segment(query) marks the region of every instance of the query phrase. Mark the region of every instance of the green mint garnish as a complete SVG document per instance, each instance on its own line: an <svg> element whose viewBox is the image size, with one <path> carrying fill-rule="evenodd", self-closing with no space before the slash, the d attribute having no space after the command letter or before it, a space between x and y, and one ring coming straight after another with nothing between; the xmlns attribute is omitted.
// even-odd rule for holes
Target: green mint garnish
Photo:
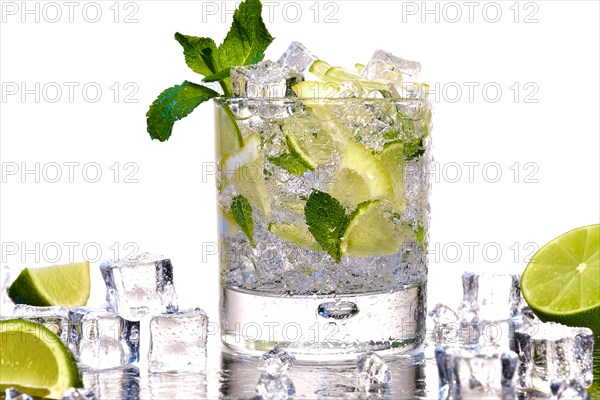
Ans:
<svg viewBox="0 0 600 400"><path fill-rule="evenodd" d="M294 154L286 152L276 157L269 157L269 161L274 164L282 168L295 175L300 176L306 172L313 169L304 163L302 159L301 159Z"/></svg>
<svg viewBox="0 0 600 400"><path fill-rule="evenodd" d="M408 160L412 160L422 156L424 154L425 150L422 137L417 138L412 138L408 140L404 141L404 146L403 150L405 159Z"/></svg>
<svg viewBox="0 0 600 400"><path fill-rule="evenodd" d="M341 237L348 222L348 218L344 209L340 202L325 192L314 190L309 197L305 206L305 218L310 232L321 247L325 250L338 262L341 260L341 254L340 247Z"/></svg>
<svg viewBox="0 0 600 400"><path fill-rule="evenodd" d="M231 208L234 218L244 233L248 238L252 247L255 247L255 243L253 237L253 231L254 227L252 213L252 208L246 197L239 195L234 197L231 204Z"/></svg>
<svg viewBox="0 0 600 400"><path fill-rule="evenodd" d="M246 0L242 2L234 13L232 25L222 44L217 47L213 39L202 37L196 37L176 33L175 38L183 47L186 64L195 72L204 76L203 82L213 82L218 81L223 91L223 96L232 96L229 72L232 67L249 65L262 61L266 49L274 39L267 30L262 19L262 5L260 0ZM147 113L147 129L152 139L163 141L168 140L172 133L173 126L176 121L186 116L200 104L214 97L221 96L216 91L204 86L185 81L184 83L163 91L153 103Z"/></svg>

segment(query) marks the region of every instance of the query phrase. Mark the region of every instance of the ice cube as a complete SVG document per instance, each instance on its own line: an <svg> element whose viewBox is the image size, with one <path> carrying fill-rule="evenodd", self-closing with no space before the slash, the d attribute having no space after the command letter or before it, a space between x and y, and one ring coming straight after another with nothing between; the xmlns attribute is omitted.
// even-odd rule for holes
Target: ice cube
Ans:
<svg viewBox="0 0 600 400"><path fill-rule="evenodd" d="M470 348L454 347L436 349L436 361L444 364L438 367L440 382L440 393L447 394L449 399L479 399L483 398L494 399L516 399L516 394L518 358L517 354L511 351L504 351L495 346L483 346Z"/></svg>
<svg viewBox="0 0 600 400"><path fill-rule="evenodd" d="M26 320L43 325L57 335L63 343L68 344L69 336L69 308L62 306L39 307L21 304L15 306L13 313L16 318Z"/></svg>
<svg viewBox="0 0 600 400"><path fill-rule="evenodd" d="M63 395L63 400L96 400L97 398L93 390L88 388L68 388Z"/></svg>
<svg viewBox="0 0 600 400"><path fill-rule="evenodd" d="M293 41L289 46L285 52L279 59L277 63L284 67L301 74L305 73L313 62L318 59L318 58L311 54L301 42Z"/></svg>
<svg viewBox="0 0 600 400"><path fill-rule="evenodd" d="M287 374L295 361L295 357L278 347L276 347L262 355L259 361L259 369L268 375L273 378L277 378Z"/></svg>
<svg viewBox="0 0 600 400"><path fill-rule="evenodd" d="M118 313L126 319L134 321L141 319L143 315L177 311L177 298L173 284L173 267L171 261L161 256L143 253L131 258L121 260L104 262L100 266L101 272L104 279L107 291L106 297L109 310Z"/></svg>
<svg viewBox="0 0 600 400"><path fill-rule="evenodd" d="M432 334L432 340L437 344L449 344L458 343L459 339L459 330L460 326L458 313L450 307L446 305L438 303L434 307L428 314L432 319L434 323Z"/></svg>
<svg viewBox="0 0 600 400"><path fill-rule="evenodd" d="M98 371L97 370L81 369L81 377L85 388L89 388L98 399L122 399L133 400L140 399L140 372L137 367L129 365L124 367Z"/></svg>
<svg viewBox="0 0 600 400"><path fill-rule="evenodd" d="M295 394L295 387L292 380L286 375L276 378L272 377L266 373L262 373L256 386L255 390L260 399L265 400L286 400Z"/></svg>
<svg viewBox="0 0 600 400"><path fill-rule="evenodd" d="M363 385L367 387L385 385L390 383L392 379L391 373L387 365L380 356L373 352L367 352L357 357L357 368Z"/></svg>
<svg viewBox="0 0 600 400"><path fill-rule="evenodd" d="M573 379L570 380L554 381L550 384L550 393L549 400L589 400L590 397L585 387L581 385L580 381Z"/></svg>
<svg viewBox="0 0 600 400"><path fill-rule="evenodd" d="M286 97L292 95L291 86L303 80L302 75L287 68L283 67L277 63L267 60L259 63L246 66L233 67L231 70L231 79L233 95L236 97L265 98L269 99Z"/></svg>
<svg viewBox="0 0 600 400"><path fill-rule="evenodd" d="M12 387L10 387L5 389L5 400L33 400L33 399L30 395L23 393L16 389Z"/></svg>
<svg viewBox="0 0 600 400"><path fill-rule="evenodd" d="M367 79L388 83L394 83L397 87L404 82L418 82L420 79L421 64L418 62L406 60L398 57L386 51L381 50L377 50L366 65L361 75Z"/></svg>
<svg viewBox="0 0 600 400"><path fill-rule="evenodd" d="M552 381L559 381L578 380L585 387L589 387L592 382L592 358L594 339L592 331L587 328L576 328L554 323L539 323L536 330L530 329L526 330L519 328L515 334L515 344L520 357L523 372L521 376L521 386L543 392L548 393Z"/></svg>
<svg viewBox="0 0 600 400"><path fill-rule="evenodd" d="M518 314L522 304L522 299L519 284L519 276L511 274L485 273L465 272L462 277L463 285L463 302L472 304L476 309L477 314L481 319L492 320L502 320L516 316Z"/></svg>
<svg viewBox="0 0 600 400"><path fill-rule="evenodd" d="M339 97L344 98L365 98L369 93L362 85L359 80L352 80L350 81L343 81L340 85Z"/></svg>
<svg viewBox="0 0 600 400"><path fill-rule="evenodd" d="M150 321L150 335L149 368L150 372L202 372L206 366L206 351L208 318L202 310L198 309L189 310L170 314L163 314L152 317Z"/></svg>
<svg viewBox="0 0 600 400"><path fill-rule="evenodd" d="M8 289L13 281L18 275L20 271L13 267L7 265L3 265L0 269L0 316L11 316L15 305L14 304L8 295Z"/></svg>
<svg viewBox="0 0 600 400"><path fill-rule="evenodd" d="M80 363L92 369L102 369L113 368L139 361L139 321L129 321L115 313L102 310L94 310L83 307L70 310L71 327L70 332L70 347L73 353Z"/></svg>

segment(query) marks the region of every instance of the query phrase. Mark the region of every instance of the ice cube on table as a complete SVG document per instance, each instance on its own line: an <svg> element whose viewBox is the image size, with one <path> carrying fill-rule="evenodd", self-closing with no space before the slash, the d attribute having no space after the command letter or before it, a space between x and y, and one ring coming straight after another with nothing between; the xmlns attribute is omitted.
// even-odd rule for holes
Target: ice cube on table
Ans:
<svg viewBox="0 0 600 400"><path fill-rule="evenodd" d="M125 319L113 312L80 307L70 310L71 327L70 332L70 348L80 364L93 369L106 369L119 367L139 361L139 338L140 325L139 321L130 321Z"/></svg>
<svg viewBox="0 0 600 400"><path fill-rule="evenodd" d="M459 342L459 333L460 327L458 314L450 307L444 304L438 303L434 307L428 314L432 319L434 324L432 331L432 340L437 344L455 344Z"/></svg>
<svg viewBox="0 0 600 400"><path fill-rule="evenodd" d="M397 86L405 82L418 82L420 79L421 65L419 62L406 60L399 57L395 56L389 52L382 50L376 50L364 69L361 74L366 79L379 81L387 83L392 83Z"/></svg>
<svg viewBox="0 0 600 400"><path fill-rule="evenodd" d="M259 361L259 370L274 378L277 378L287 374L295 361L295 357L278 347L276 347L262 355Z"/></svg>
<svg viewBox="0 0 600 400"><path fill-rule="evenodd" d="M138 368L130 365L124 367L106 370L97 370L81 369L81 377L85 388L93 392L97 399L116 399L137 400L141 398L140 393L140 372Z"/></svg>
<svg viewBox="0 0 600 400"><path fill-rule="evenodd" d="M33 399L30 395L23 393L16 389L12 387L10 387L5 389L5 400L33 400Z"/></svg>
<svg viewBox="0 0 600 400"><path fill-rule="evenodd" d="M239 66L231 68L231 79L233 95L236 97L261 98L265 98L269 99L286 97L292 95L291 86L299 82L303 81L303 76L300 74L282 66L278 63L267 60L259 63L246 66Z"/></svg>
<svg viewBox="0 0 600 400"><path fill-rule="evenodd" d="M436 350L436 359L440 381L440 396L448 396L447 399L480 399L484 398L493 399L516 399L518 357L516 353L511 351L505 351L495 346L483 346L474 348L451 347L444 349L439 346Z"/></svg>
<svg viewBox="0 0 600 400"><path fill-rule="evenodd" d="M62 306L57 306L41 307L19 304L15 306L13 313L15 318L21 319L44 325L47 328L57 335L63 343L68 345L69 337L69 308Z"/></svg>
<svg viewBox="0 0 600 400"><path fill-rule="evenodd" d="M579 381L582 386L588 388L592 383L592 372L594 337L591 329L570 327L555 323L538 323L535 329L517 329L515 333L515 343L521 362L522 373L520 380L523 387L546 393L550 393L552 383L574 380Z"/></svg>
<svg viewBox="0 0 600 400"><path fill-rule="evenodd" d="M368 352L358 356L356 364L363 386L371 387L372 386L385 385L390 383L392 379L392 376L388 366L380 356L373 352Z"/></svg>
<svg viewBox="0 0 600 400"><path fill-rule="evenodd" d="M465 272L462 277L463 285L463 302L472 304L476 309L477 314L481 319L492 320L502 320L513 317L517 315L522 305L522 299L519 284L519 276L511 274L485 273Z"/></svg>
<svg viewBox="0 0 600 400"><path fill-rule="evenodd" d="M118 313L126 319L133 321L140 320L145 314L158 314L164 312L172 312L177 310L177 298L173 283L173 267L170 260L162 256L145 253L122 260L103 262L100 267L107 291L106 297L109 310Z"/></svg>
<svg viewBox="0 0 600 400"><path fill-rule="evenodd" d="M208 319L205 313L200 309L195 309L169 314L164 314L153 316L150 321L150 333L149 372L203 372L206 367L206 351Z"/></svg>
<svg viewBox="0 0 600 400"><path fill-rule="evenodd" d="M260 377L255 390L261 400L286 400L295 394L295 387L293 382L290 377L286 376L286 375L275 378L263 372Z"/></svg>
<svg viewBox="0 0 600 400"><path fill-rule="evenodd" d="M318 58L311 54L301 42L293 41L282 56L281 56L277 62L281 66L297 73L303 74L308 70L312 63L318 59Z"/></svg>

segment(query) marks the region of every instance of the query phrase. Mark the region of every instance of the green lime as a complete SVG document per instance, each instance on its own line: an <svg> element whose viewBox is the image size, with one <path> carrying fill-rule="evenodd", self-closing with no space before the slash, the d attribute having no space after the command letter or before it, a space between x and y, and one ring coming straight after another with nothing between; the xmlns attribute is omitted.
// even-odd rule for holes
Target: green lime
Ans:
<svg viewBox="0 0 600 400"><path fill-rule="evenodd" d="M256 207L265 216L269 216L271 211L270 204L267 196L267 192L263 172L263 165L262 158L260 154L260 134L254 133L245 138L244 143L241 149L234 153L226 155L221 159L222 188L231 183L241 195L247 198L252 207Z"/></svg>
<svg viewBox="0 0 600 400"><path fill-rule="evenodd" d="M404 172L405 168L404 155L404 146L402 142L394 142L385 146L384 150L378 155L378 158L390 177L394 192L393 201L393 209L397 212L401 212L404 205L404 197L405 183Z"/></svg>
<svg viewBox="0 0 600 400"><path fill-rule="evenodd" d="M371 152L361 145L355 142L349 142L343 152L338 172L333 177L329 192L345 204L356 205L365 201L372 200L382 200L393 201L394 197L394 189L389 175L384 166Z"/></svg>
<svg viewBox="0 0 600 400"><path fill-rule="evenodd" d="M309 69L309 72L322 79L327 71L331 68L331 65L324 61L320 60L317 60L313 62Z"/></svg>
<svg viewBox="0 0 600 400"><path fill-rule="evenodd" d="M544 246L536 253L528 264L521 278L521 290L526 301L540 319L557 322L572 326L590 327L596 335L600 335L600 225L596 224L574 229L559 236Z"/></svg>
<svg viewBox="0 0 600 400"><path fill-rule="evenodd" d="M298 226L287 223L270 223L268 227L269 231L277 235L288 242L317 251L321 250L321 248L310 233L305 225L303 226Z"/></svg>
<svg viewBox="0 0 600 400"><path fill-rule="evenodd" d="M215 118L215 131L220 133L216 137L217 145L215 147L221 151L218 155L219 158L227 154L233 153L243 146L243 139L237 123L235 122L235 118L228 106L225 105L221 107L223 112L217 112Z"/></svg>
<svg viewBox="0 0 600 400"><path fill-rule="evenodd" d="M0 359L0 388L3 392L7 387L14 387L18 390L33 396L45 397L55 399L62 399L65 390L71 387L79 388L83 387L75 360L67 348L54 333L41 325L22 320L1 320L0 325L1 346Z"/></svg>
<svg viewBox="0 0 600 400"><path fill-rule="evenodd" d="M341 238L340 244L341 256L345 255L353 257L358 257L381 256L395 254L398 250L398 246L395 239L390 222L385 219L382 208L379 201L369 201L360 204L354 212L349 217L348 223Z"/></svg>
<svg viewBox="0 0 600 400"><path fill-rule="evenodd" d="M83 306L87 303L90 293L90 284L89 261L73 263L40 268L25 268L8 289L8 294L15 304L26 304L34 306L63 306L72 307Z"/></svg>

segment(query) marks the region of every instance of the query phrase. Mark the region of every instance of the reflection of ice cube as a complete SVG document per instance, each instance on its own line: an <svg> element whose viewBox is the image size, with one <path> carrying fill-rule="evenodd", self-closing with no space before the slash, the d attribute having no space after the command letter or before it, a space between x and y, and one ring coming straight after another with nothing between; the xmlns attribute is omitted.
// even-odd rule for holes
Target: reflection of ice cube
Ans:
<svg viewBox="0 0 600 400"><path fill-rule="evenodd" d="M154 399L158 400L169 399L202 399L207 398L207 381L205 373L196 373L192 374L188 373L162 374L149 374L147 380L149 394L140 396L140 399Z"/></svg>
<svg viewBox="0 0 600 400"><path fill-rule="evenodd" d="M381 357L375 353L371 352L368 352L357 357L357 369L363 384L368 387L373 386L390 384L392 378L391 373L387 365Z"/></svg>
<svg viewBox="0 0 600 400"><path fill-rule="evenodd" d="M448 344L457 343L459 338L459 315L451 308L442 304L436 304L434 308L430 310L428 315L431 317L434 323L432 334L433 341L437 344Z"/></svg>
<svg viewBox="0 0 600 400"><path fill-rule="evenodd" d="M286 400L291 396L295 394L295 387L292 380L287 376L283 376L276 378L272 377L266 373L262 373L256 386L255 390L261 400Z"/></svg>
<svg viewBox="0 0 600 400"><path fill-rule="evenodd" d="M97 399L140 399L140 373L138 368L134 366L125 366L125 367L99 371L91 370L85 368L81 370L82 381L85 388L91 389L95 395Z"/></svg>
<svg viewBox="0 0 600 400"><path fill-rule="evenodd" d="M96 395L92 389L88 388L70 388L65 391L62 400L96 400Z"/></svg>
<svg viewBox="0 0 600 400"><path fill-rule="evenodd" d="M584 386L581 385L580 381L573 379L568 380L560 381L553 381L550 386L550 395L549 400L589 400L590 398L589 394Z"/></svg>
<svg viewBox="0 0 600 400"><path fill-rule="evenodd" d="M303 76L274 62L268 60L259 63L246 66L233 67L231 70L231 78L233 95L237 97L262 98L282 98L291 95L291 86L303 80Z"/></svg>
<svg viewBox="0 0 600 400"><path fill-rule="evenodd" d="M553 323L541 323L534 325L535 329L518 329L515 334L515 341L524 371L521 377L521 386L537 390L546 393L551 390L552 381L564 381L572 379L577 380L585 387L589 387L592 382L592 357L594 338L591 330L587 328L575 328Z"/></svg>
<svg viewBox="0 0 600 400"><path fill-rule="evenodd" d="M421 64L418 62L406 60L398 57L388 52L381 50L377 50L373 55L365 67L361 74L365 79L375 80L388 83L400 84L405 81L412 82L418 82L420 78Z"/></svg>
<svg viewBox="0 0 600 400"><path fill-rule="evenodd" d="M477 310L477 314L481 319L492 320L502 320L516 316L519 312L522 301L519 285L519 276L510 274L482 273L466 272L462 275L463 285L463 302L472 304Z"/></svg>
<svg viewBox="0 0 600 400"><path fill-rule="evenodd" d="M139 361L139 322L129 321L114 313L100 310L93 310L83 307L70 310L71 327L70 338L70 347L80 363L90 368L97 369L113 368Z"/></svg>
<svg viewBox="0 0 600 400"><path fill-rule="evenodd" d="M173 284L173 268L170 260L160 256L144 253L128 259L104 262L100 267L107 289L107 302L110 310L118 313L128 320L139 320L143 315L151 313L171 312L177 309L177 300Z"/></svg>
<svg viewBox="0 0 600 400"><path fill-rule="evenodd" d="M33 399L30 395L23 393L16 389L12 387L10 387L5 389L5 399L8 400L33 400Z"/></svg>
<svg viewBox="0 0 600 400"><path fill-rule="evenodd" d="M295 357L278 347L277 347L263 354L260 359L259 364L259 369L274 378L277 378L287 374L289 370L292 366L295 360Z"/></svg>
<svg viewBox="0 0 600 400"><path fill-rule="evenodd" d="M436 360L438 364L438 370L440 377L441 388L440 393L448 396L449 399L479 399L483 398L498 399L516 399L516 393L518 357L516 353L509 351L504 351L494 346L468 348L452 347L445 350L441 348L436 349Z"/></svg>
<svg viewBox="0 0 600 400"><path fill-rule="evenodd" d="M293 41L277 62L282 66L298 73L304 73L317 58L309 52L303 44L296 41Z"/></svg>
<svg viewBox="0 0 600 400"><path fill-rule="evenodd" d="M150 322L150 336L149 369L152 372L202 372L206 366L206 349L208 320L206 315L200 308L176 313L153 316Z"/></svg>
<svg viewBox="0 0 600 400"><path fill-rule="evenodd" d="M20 304L15 306L13 313L16 318L22 319L43 325L57 335L63 343L68 344L69 336L69 309L63 306L43 307L38 307Z"/></svg>

